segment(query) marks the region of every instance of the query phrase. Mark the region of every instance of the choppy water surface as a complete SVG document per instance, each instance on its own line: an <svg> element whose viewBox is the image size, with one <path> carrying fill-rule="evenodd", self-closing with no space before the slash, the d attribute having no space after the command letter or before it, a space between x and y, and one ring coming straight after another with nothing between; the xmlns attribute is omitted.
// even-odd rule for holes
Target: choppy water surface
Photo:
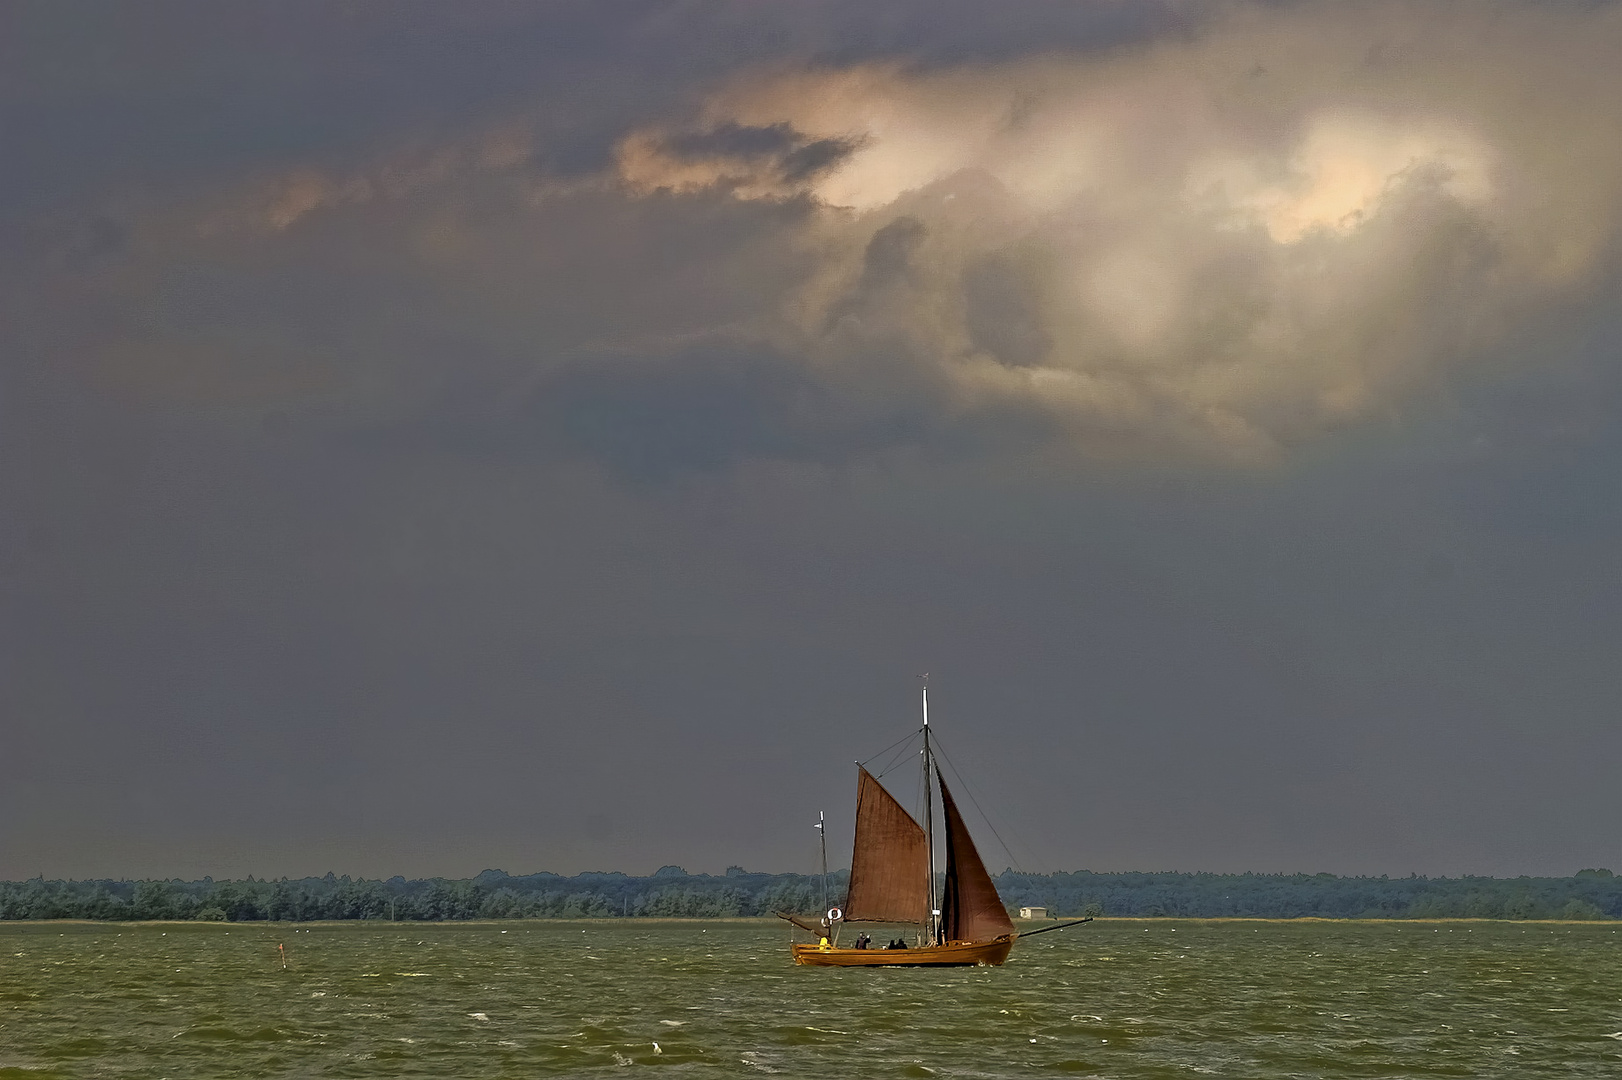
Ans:
<svg viewBox="0 0 1622 1080"><path fill-rule="evenodd" d="M803 969L789 963L784 928L760 923L509 923L279 926L0 924L0 1077L525 1077L643 1069L706 1075L769 1073L811 1077L997 1077L1049 1072L1105 1077L1622 1076L1622 937L1612 925L1196 922L1101 922L1024 941L1001 969ZM290 969L282 971L276 944L285 944Z"/></svg>

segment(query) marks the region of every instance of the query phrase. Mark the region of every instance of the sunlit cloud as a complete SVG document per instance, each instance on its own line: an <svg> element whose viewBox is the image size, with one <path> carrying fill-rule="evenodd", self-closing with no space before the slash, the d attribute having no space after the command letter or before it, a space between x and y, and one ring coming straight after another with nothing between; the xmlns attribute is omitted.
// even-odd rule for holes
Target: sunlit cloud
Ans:
<svg viewBox="0 0 1622 1080"><path fill-rule="evenodd" d="M1482 140L1459 128L1363 115L1330 113L1315 118L1279 175L1268 175L1265 164L1253 158L1233 157L1196 164L1189 172L1189 196L1195 200L1205 197L1232 208L1236 227L1258 220L1274 241L1293 244L1315 230L1346 236L1379 211L1383 200L1410 181L1431 179L1458 205L1483 210L1490 208L1493 194L1491 151Z"/></svg>
<svg viewBox="0 0 1622 1080"><path fill-rule="evenodd" d="M1595 116L1622 120L1615 88L1597 96L1590 80L1562 77L1561 52L1618 40L1614 13L1388 7L1376 17L1308 8L1264 23L1243 12L1203 38L1096 59L1053 56L943 70L880 63L845 69L753 72L716 91L690 119L635 133L621 145L621 174L634 192L724 190L741 199L812 198L825 209L808 240L821 253L816 277L784 307L812 363L860 383L861 356L903 354L965 411L1020 402L1059 421L1088 453L1192 452L1264 460L1312 436L1400 404L1410 392L1486 352L1515 320L1585 288L1602 270L1617 227L1622 171L1615 154L1594 154ZM840 146L816 170L794 173L769 156L678 154L673 148L730 133L792 132L797 144ZM905 252L885 239L900 220L910 222Z"/></svg>
<svg viewBox="0 0 1622 1080"><path fill-rule="evenodd" d="M852 430L851 457L884 450L886 429L900 442L1045 446L1086 459L1188 458L1268 463L1331 431L1404 410L1419 395L1479 366L1520 324L1588 295L1606 279L1622 213L1622 158L1611 132L1622 122L1622 90L1603 61L1622 43L1622 17L1610 9L1437 4L1228 10L1197 34L1094 54L1059 53L924 67L889 59L831 67L782 62L737 72L678 102L651 103L588 170L553 172L544 140L521 113L484 120L451 140L406 140L344 163L292 163L216 191L134 234L166 235L164 259L199 243L212 261L246 258L253 244L289 243L283 267L321 248L388 253L384 278L411 296L382 322L393 328L417 319L508 359L502 400L544 390L553 373L619 363L602 357L768 356L797 374L751 387L815 386L814 404L758 401L763 415L794 415L803 438L745 446L813 445L833 459ZM356 393L421 402L465 375L457 365L399 361L393 345L283 385L356 386ZM134 300L150 356L167 349L161 302ZM182 339L173 354L230 357L229 325L212 325L206 351ZM130 296L154 289L134 254L124 273ZM373 326L353 326L353 341L387 338ZM371 292L365 278L342 279L360 300ZM332 251L310 277L343 263ZM265 333L240 355L262 355ZM390 378L422 383L401 393Z"/></svg>

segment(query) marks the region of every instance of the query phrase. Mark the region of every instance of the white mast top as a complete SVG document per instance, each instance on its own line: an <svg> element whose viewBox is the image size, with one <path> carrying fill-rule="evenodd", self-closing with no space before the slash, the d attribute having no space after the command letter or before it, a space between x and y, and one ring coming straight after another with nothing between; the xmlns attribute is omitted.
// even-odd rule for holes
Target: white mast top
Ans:
<svg viewBox="0 0 1622 1080"><path fill-rule="evenodd" d="M924 681L923 686L923 705L922 712L923 726L927 728L929 724L928 713L927 690L927 682L928 674L926 673L921 677Z"/></svg>

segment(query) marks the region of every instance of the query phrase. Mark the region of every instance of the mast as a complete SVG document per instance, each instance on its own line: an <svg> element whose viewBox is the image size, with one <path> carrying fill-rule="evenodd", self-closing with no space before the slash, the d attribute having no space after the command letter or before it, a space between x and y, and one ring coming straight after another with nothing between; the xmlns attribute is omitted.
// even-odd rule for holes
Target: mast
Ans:
<svg viewBox="0 0 1622 1080"><path fill-rule="evenodd" d="M927 882L928 910L927 934L929 945L938 944L939 916L935 898L935 864L933 840L932 779L932 757L930 747L926 673L923 677L922 702L923 746L925 810L924 817L925 843L927 854Z"/></svg>
<svg viewBox="0 0 1622 1080"><path fill-rule="evenodd" d="M827 920L827 913L830 909L828 886L826 845L825 816L823 811L819 811L819 821L815 827L819 832L819 838L821 846L822 898L823 919Z"/></svg>

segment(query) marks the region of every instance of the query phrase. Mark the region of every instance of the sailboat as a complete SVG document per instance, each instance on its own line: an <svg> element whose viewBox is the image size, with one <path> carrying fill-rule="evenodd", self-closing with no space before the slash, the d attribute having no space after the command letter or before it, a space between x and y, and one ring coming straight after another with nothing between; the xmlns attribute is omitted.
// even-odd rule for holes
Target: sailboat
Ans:
<svg viewBox="0 0 1622 1080"><path fill-rule="evenodd" d="M1002 965L1019 937L936 763L931 745L926 684L923 692L922 759L924 786L924 821L921 825L862 764L858 764L856 826L848 890L844 908L830 907L819 924L784 912L779 916L818 936L817 943L791 943L795 963L814 966L937 966ZM842 923L909 924L918 928L914 944L897 947L869 947L858 938L858 947L841 947L837 942ZM936 903L933 791L939 792L945 835L945 873L938 907ZM826 842L824 829L824 873L826 877Z"/></svg>

